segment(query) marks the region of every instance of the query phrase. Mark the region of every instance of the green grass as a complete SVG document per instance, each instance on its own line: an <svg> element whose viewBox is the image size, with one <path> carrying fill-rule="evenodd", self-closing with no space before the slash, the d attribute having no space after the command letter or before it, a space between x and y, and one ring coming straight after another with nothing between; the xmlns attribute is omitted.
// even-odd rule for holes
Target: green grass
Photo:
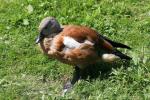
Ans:
<svg viewBox="0 0 150 100"><path fill-rule="evenodd" d="M87 99L94 99L101 100L105 99L112 100L133 100L149 100L150 98L150 0L48 0L0 0L0 100L11 100L15 99L19 100L30 99ZM55 60L50 60L41 53L35 43L35 39L38 33L38 26L42 18L47 16L53 16L57 18L61 24L71 24L84 25L95 29L102 34L114 40L127 44L133 48L131 51L127 50L121 50L131 56L133 59L126 69L124 65L120 65L120 67L112 70L107 78L101 78L100 79L101 75L97 78L90 81L83 80L78 82L73 89L69 92L63 97L61 96L62 86L65 81L64 80L71 77L73 70L72 66L66 65L59 62ZM42 82L43 76L46 76L46 82Z"/></svg>

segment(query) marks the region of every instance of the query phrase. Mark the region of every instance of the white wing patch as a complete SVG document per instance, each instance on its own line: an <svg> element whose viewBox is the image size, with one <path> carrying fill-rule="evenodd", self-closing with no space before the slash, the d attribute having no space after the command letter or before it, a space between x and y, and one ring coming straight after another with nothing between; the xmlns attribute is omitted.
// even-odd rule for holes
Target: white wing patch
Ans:
<svg viewBox="0 0 150 100"><path fill-rule="evenodd" d="M65 38L64 36L64 41L63 42L66 48L72 49L75 48L79 48L83 43L80 43L78 42L74 39L70 37L66 36ZM88 44L91 45L95 45L93 43L87 40L86 39L84 43Z"/></svg>
<svg viewBox="0 0 150 100"><path fill-rule="evenodd" d="M64 41L63 42L66 47L71 49L73 48L77 48L82 44L78 42L77 41L70 37L64 37Z"/></svg>

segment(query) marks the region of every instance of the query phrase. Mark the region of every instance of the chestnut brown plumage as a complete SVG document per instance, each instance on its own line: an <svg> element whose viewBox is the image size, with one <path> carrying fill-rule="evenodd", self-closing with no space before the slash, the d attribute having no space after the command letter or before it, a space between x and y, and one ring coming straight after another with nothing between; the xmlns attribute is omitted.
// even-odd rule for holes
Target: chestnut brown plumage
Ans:
<svg viewBox="0 0 150 100"><path fill-rule="evenodd" d="M74 67L75 65L75 73L71 82L71 84L67 85L66 84L64 88L68 88L72 85L80 78L80 74L81 70L85 69L87 65L95 64L95 63L100 61L111 62L115 61L119 59L124 59L128 60L132 59L128 56L122 53L116 49L117 47L131 49L130 47L121 43L115 42L103 36L96 31L90 28L84 26L70 25L66 25L62 27L60 27L60 25L56 19L52 17L47 17L42 20L39 27L39 31L40 33L37 39L36 43L40 43L39 44L43 52L47 55L52 58L54 58L64 63L73 65Z"/></svg>

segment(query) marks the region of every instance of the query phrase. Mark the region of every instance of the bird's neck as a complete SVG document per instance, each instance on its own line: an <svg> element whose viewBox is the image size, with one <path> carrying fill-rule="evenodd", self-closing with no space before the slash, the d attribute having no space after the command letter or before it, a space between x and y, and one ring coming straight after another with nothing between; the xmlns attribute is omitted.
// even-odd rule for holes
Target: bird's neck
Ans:
<svg viewBox="0 0 150 100"><path fill-rule="evenodd" d="M47 36L49 37L54 37L59 34L59 33L63 31L63 28L60 28L58 29L52 33Z"/></svg>

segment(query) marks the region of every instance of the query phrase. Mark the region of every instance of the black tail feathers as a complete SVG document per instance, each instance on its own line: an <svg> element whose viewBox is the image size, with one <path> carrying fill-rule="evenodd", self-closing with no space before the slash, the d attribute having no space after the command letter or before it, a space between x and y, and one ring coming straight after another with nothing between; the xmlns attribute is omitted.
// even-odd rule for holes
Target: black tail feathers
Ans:
<svg viewBox="0 0 150 100"><path fill-rule="evenodd" d="M132 58L124 54L117 50L114 52L112 53L115 54L115 55L120 57L122 59L129 60L133 59Z"/></svg>

